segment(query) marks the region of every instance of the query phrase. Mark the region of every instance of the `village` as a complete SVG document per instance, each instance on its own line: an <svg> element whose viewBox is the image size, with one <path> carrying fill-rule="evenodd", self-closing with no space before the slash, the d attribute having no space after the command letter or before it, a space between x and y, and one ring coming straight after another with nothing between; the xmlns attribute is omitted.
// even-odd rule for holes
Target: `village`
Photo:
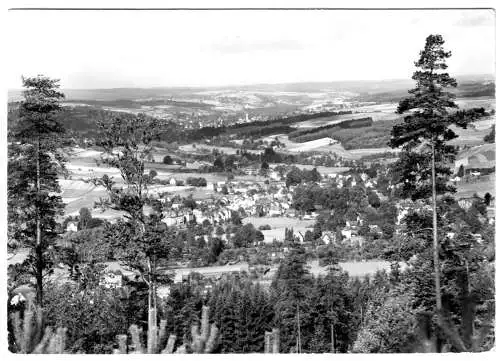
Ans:
<svg viewBox="0 0 500 361"><path fill-rule="evenodd" d="M257 166L248 166L240 169L240 173L249 176L260 176L252 180L243 180L230 177L226 180L206 181L201 172L198 178L184 178L174 175L169 178L163 177L162 186L151 187L148 205L145 210L148 214L156 212L162 213L162 222L169 228L184 232L195 232L194 239L203 250L216 239L221 241L223 250L218 259L206 264L188 246L175 262L171 262L164 272L171 272L174 284L191 279L191 275L198 274L198 281L205 279L203 284L207 291L218 280L225 275L244 273L251 274L255 281L267 284L290 249L291 242L299 242L310 255L309 260L315 274L326 273L328 265L321 261L321 254L336 247L349 250L339 264L340 268L349 269L357 276L373 275L379 270L390 270L390 262L384 259L380 251L374 259L363 252L363 248L376 247L377 242L384 243L386 237L392 236L383 232L384 223L379 220L371 222L362 211L355 212L346 217L344 226L328 229L318 226L318 218L323 219L335 216L336 210L317 204L305 209L299 205L299 190L305 185L301 180L295 183L290 181L295 166L280 167L273 164L264 171ZM394 222L394 238L402 231L402 220L411 211L428 210L428 206L409 200L388 200L392 187L386 180L387 167L377 163L368 169L356 168L334 172L330 169L322 170L313 186L324 191L331 189L356 189L376 198L375 204L365 204L370 207L380 207L380 203L390 204L396 211L395 217L384 221ZM489 178L489 174L482 175L473 160L459 158L455 164L456 174L452 181L456 184L473 184ZM124 277L132 277L134 273L111 261L100 282L107 287L121 287ZM466 191L457 203L466 211L470 209L479 197L484 198L486 192L470 194ZM491 194L484 221L494 225L495 215L495 199ZM236 237L244 225L254 229L245 245L237 244ZM66 222L66 232L70 235L79 231L77 219ZM159 295L167 296L169 286L160 286ZM206 194L202 199L193 199L195 192ZM94 208L92 216L98 218L101 212ZM447 237L455 237L454 232L448 232ZM313 168L302 172L318 172ZM473 170L466 173L464 166ZM107 218L106 221L113 222L117 220ZM477 149L474 154L481 154Z"/></svg>

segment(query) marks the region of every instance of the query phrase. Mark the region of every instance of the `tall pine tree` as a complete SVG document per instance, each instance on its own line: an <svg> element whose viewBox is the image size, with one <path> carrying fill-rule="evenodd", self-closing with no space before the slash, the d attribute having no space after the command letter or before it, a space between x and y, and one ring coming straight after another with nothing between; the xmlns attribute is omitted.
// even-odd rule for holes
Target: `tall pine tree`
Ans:
<svg viewBox="0 0 500 361"><path fill-rule="evenodd" d="M414 72L412 79L416 81L416 85L414 89L409 90L410 96L400 101L397 112L401 114L409 112L402 123L394 126L391 135L390 146L395 147L403 146L400 159L396 166L398 180L403 186L403 195L418 199L431 197L433 213L433 255L435 278L436 307L439 312L442 306L441 295L436 200L437 194L453 190L446 182L448 177L451 173L448 164L453 161L456 153L455 148L446 143L458 136L449 126L454 125L466 128L467 122L466 117L454 117L449 114L450 110L457 107L454 101L454 94L448 91L448 88L457 86L457 82L445 71L447 67L446 60L451 56L451 52L443 50L444 41L441 35L429 35L426 40L425 46L414 66L420 69Z"/></svg>
<svg viewBox="0 0 500 361"><path fill-rule="evenodd" d="M13 123L9 133L8 162L8 199L9 243L29 248L30 253L23 265L23 270L36 279L36 301L38 305L43 306L43 290L44 278L52 267L51 254L57 234L56 229L56 217L62 213L63 207L62 199L59 195L58 173L64 170L64 158L61 151L61 141L64 130L56 116L61 110L60 102L65 96L59 90L59 81L41 75L33 78L23 78L24 98L19 105L19 118Z"/></svg>

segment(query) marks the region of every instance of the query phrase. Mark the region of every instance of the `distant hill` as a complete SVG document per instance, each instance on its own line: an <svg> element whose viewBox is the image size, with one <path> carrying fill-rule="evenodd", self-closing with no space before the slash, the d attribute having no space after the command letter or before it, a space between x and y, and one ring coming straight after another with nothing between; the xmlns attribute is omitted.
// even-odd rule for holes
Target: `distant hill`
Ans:
<svg viewBox="0 0 500 361"><path fill-rule="evenodd" d="M244 85L209 87L168 87L134 88L88 89L62 89L68 100L91 100L98 101L152 99L176 97L184 95L207 91L221 91L225 90L259 92L296 92L300 93L332 91L342 91L355 93L367 101L386 101L406 95L407 90L413 86L415 82L410 79L394 79L392 80L348 81L312 82ZM457 77L458 87L457 91L462 96L468 97L479 96L494 96L495 78L490 75L467 75ZM19 100L21 96L21 90L9 90L8 95L9 102Z"/></svg>
<svg viewBox="0 0 500 361"><path fill-rule="evenodd" d="M98 135L98 127L97 122L100 120L111 119L117 113L88 106L75 106L73 107L63 107L63 109L57 116L59 120L68 132L70 136L74 136L94 138ZM163 121L161 135L162 139L168 141L175 141L185 132L179 125L169 121ZM8 127L13 126L18 118L18 113L14 103L9 103ZM134 117L134 114L125 113L121 113L121 117Z"/></svg>

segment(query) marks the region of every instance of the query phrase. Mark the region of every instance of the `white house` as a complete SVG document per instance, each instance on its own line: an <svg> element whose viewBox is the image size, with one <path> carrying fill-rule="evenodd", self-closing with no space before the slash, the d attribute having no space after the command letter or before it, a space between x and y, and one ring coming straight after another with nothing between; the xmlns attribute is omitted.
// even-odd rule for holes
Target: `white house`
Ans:
<svg viewBox="0 0 500 361"><path fill-rule="evenodd" d="M100 285L104 286L106 288L115 288L122 287L123 277L121 274L115 274L111 272L106 274L101 278Z"/></svg>
<svg viewBox="0 0 500 361"><path fill-rule="evenodd" d="M77 222L68 222L66 229L67 232L76 232L78 231Z"/></svg>
<svg viewBox="0 0 500 361"><path fill-rule="evenodd" d="M343 229L345 230L341 230L341 232L342 236L349 240L351 239L352 235L352 231L349 229Z"/></svg>
<svg viewBox="0 0 500 361"><path fill-rule="evenodd" d="M276 171L271 171L269 175L269 177L273 180L277 181L281 179L280 174Z"/></svg>
<svg viewBox="0 0 500 361"><path fill-rule="evenodd" d="M333 243L331 244L335 243L335 235L333 232L329 231L323 231L322 234L321 238L324 244L329 245L327 244Z"/></svg>

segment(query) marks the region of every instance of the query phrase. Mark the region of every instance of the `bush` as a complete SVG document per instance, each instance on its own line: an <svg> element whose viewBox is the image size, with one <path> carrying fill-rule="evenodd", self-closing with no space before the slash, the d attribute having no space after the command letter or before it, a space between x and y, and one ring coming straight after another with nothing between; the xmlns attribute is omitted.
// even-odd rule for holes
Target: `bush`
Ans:
<svg viewBox="0 0 500 361"><path fill-rule="evenodd" d="M145 315L145 303L132 304L135 300L124 301L121 292L117 289L107 289L100 286L82 290L76 285L66 284L61 286L52 285L45 298L46 324L50 326L67 328L67 345L70 353L82 352L87 353L112 353L116 340L116 335L126 333L129 323L140 323Z"/></svg>
<svg viewBox="0 0 500 361"><path fill-rule="evenodd" d="M201 177L198 178L194 177L188 177L186 181L186 184L191 186L200 187L205 187L207 186L207 182L205 178Z"/></svg>
<svg viewBox="0 0 500 361"><path fill-rule="evenodd" d="M167 155L165 157L164 155L163 162L163 163L169 165L173 164L173 160L171 156Z"/></svg>

